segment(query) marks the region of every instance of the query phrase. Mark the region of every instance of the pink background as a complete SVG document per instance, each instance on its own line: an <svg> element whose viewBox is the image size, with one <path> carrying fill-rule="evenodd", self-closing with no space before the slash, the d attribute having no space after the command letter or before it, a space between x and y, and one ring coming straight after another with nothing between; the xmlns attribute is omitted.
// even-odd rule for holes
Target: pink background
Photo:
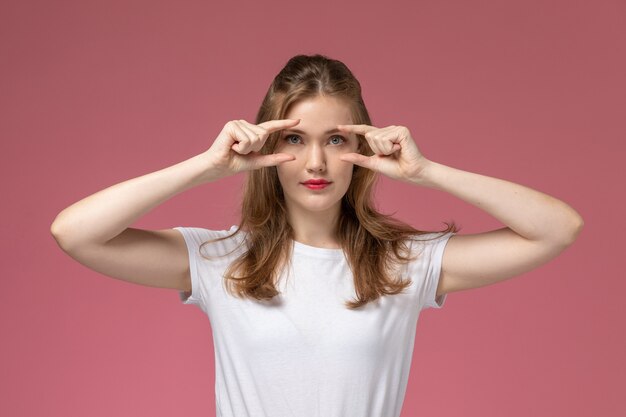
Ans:
<svg viewBox="0 0 626 417"><path fill-rule="evenodd" d="M1 346L0 416L213 416L215 412L213 347L209 321L197 307L181 305L176 291L129 284L92 271L61 252L49 232L50 223L63 208L110 185L172 165L207 149L228 119L252 121L271 80L293 54L321 53L346 62L360 81L375 126L406 125L423 153L430 159L457 168L517 182L564 200L581 214L587 223L577 242L557 258L534 271L496 285L450 294L443 310L427 310L421 315L403 416L622 416L625 408L624 387L626 345L623 259L624 181L626 90L626 4L622 1L405 1L368 5L360 1L296 4L292 2L110 1L11 1L0 3L0 116L3 229L0 304ZM503 227L493 217L451 195L382 178L377 196L380 209L425 230L436 229L453 218L467 234ZM178 194L132 226L158 230L181 225L224 229L236 223L243 174Z"/></svg>

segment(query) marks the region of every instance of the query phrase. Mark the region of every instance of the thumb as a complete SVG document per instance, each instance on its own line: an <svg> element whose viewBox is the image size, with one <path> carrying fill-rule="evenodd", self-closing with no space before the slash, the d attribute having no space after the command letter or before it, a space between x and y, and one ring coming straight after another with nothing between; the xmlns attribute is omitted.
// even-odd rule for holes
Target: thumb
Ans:
<svg viewBox="0 0 626 417"><path fill-rule="evenodd" d="M372 170L371 162L371 158L367 156L357 153L347 153L340 156L339 159L343 161L355 164Z"/></svg>

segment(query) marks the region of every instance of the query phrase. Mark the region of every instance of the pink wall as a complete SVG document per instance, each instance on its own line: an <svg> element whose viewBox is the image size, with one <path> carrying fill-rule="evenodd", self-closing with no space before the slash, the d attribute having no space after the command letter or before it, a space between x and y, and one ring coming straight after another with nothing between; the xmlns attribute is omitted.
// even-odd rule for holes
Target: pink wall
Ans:
<svg viewBox="0 0 626 417"><path fill-rule="evenodd" d="M3 231L0 303L1 345L0 416L214 416L213 347L208 319L197 308L180 304L176 291L133 285L95 273L62 253L48 231L56 213L74 202L110 185L172 165L207 149L228 119L252 120L271 79L292 55L320 53L345 61L361 82L374 125L406 125L427 158L454 167L516 182L565 200L583 216L586 227L575 244L554 260L536 270L500 284L451 294L443 310L429 310L420 316L413 365L402 416L619 416L624 412L625 332L623 245L617 235L624 230L624 178L626 91L626 4L621 1L400 1L374 7L360 2L250 2L246 4L191 1L5 1L0 4L0 117ZM378 195L380 209L424 229L435 229L454 218L464 234L502 227L494 218L453 196L383 178ZM242 174L177 195L132 226L157 230L180 225L225 228L236 223Z"/></svg>

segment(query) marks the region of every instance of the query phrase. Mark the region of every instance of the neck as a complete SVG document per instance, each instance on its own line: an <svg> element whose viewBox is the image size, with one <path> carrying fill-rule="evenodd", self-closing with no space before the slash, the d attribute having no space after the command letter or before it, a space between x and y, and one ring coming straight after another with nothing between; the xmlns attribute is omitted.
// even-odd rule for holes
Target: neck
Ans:
<svg viewBox="0 0 626 417"><path fill-rule="evenodd" d="M291 208L287 202L288 212L288 218L291 225L294 230L295 240L301 243L312 246L324 248L340 248L337 236L337 227L340 211L340 204L327 210L313 212L309 211L305 211L300 208Z"/></svg>

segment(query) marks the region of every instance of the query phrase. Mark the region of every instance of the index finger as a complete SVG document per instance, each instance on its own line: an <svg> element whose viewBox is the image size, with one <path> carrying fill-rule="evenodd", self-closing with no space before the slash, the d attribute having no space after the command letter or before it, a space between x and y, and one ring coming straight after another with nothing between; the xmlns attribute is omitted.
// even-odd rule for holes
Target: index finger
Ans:
<svg viewBox="0 0 626 417"><path fill-rule="evenodd" d="M364 124L359 124L361 125L337 125L338 129L359 134L364 135L368 132L377 129L373 126Z"/></svg>
<svg viewBox="0 0 626 417"><path fill-rule="evenodd" d="M277 120L272 120L261 123L257 125L266 129L270 132L287 128L288 127L294 126L300 122L300 119L281 119Z"/></svg>

